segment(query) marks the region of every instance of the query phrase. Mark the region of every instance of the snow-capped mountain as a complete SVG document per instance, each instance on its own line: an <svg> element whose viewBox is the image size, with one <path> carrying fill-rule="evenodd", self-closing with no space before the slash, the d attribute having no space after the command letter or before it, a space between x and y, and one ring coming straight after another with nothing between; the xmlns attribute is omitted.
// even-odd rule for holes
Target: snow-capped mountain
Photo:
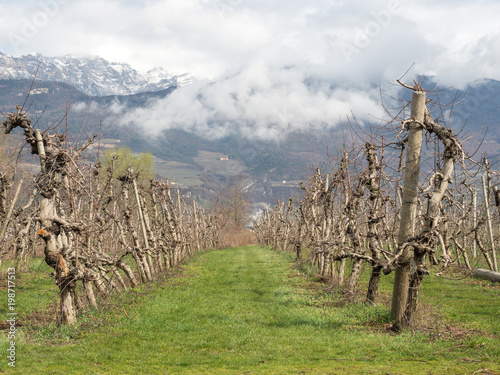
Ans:
<svg viewBox="0 0 500 375"><path fill-rule="evenodd" d="M85 93L92 96L125 95L157 91L173 87L180 87L190 83L192 77L188 74L176 75L168 73L164 68L157 66L150 70L145 74L141 74L126 63L120 63L110 62L98 56L88 57L77 57L70 55L59 57L46 57L40 54L32 54L19 57L14 57L0 52L0 79L32 79L36 76L37 80L64 82L73 86Z"/></svg>

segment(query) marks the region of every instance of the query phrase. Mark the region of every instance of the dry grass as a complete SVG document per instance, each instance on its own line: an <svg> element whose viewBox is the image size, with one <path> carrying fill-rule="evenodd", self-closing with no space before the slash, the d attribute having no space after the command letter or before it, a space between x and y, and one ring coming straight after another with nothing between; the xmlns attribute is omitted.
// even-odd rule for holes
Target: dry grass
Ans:
<svg viewBox="0 0 500 375"><path fill-rule="evenodd" d="M239 227L233 223L229 221L224 227L222 231L222 245L224 248L229 247L239 247L251 245L256 243L256 239L254 234L250 229L244 228Z"/></svg>

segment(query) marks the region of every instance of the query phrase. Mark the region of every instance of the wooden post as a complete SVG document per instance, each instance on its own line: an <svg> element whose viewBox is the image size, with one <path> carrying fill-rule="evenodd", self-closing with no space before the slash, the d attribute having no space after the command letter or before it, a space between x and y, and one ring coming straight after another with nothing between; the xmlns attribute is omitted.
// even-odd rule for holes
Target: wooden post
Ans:
<svg viewBox="0 0 500 375"><path fill-rule="evenodd" d="M199 218L197 214L197 210L198 210L196 203L196 201L193 201L193 208L194 231L194 235L196 250L198 253L201 249L200 240L200 231Z"/></svg>
<svg viewBox="0 0 500 375"><path fill-rule="evenodd" d="M500 282L500 273L497 272L484 269L478 269L474 272L473 276L476 278L488 280L495 282Z"/></svg>
<svg viewBox="0 0 500 375"><path fill-rule="evenodd" d="M38 128L34 132L35 137L36 141L36 144L39 156L40 164L42 173L45 174L47 173L45 164L46 158L45 150L44 146L43 139L41 132Z"/></svg>
<svg viewBox="0 0 500 375"><path fill-rule="evenodd" d="M493 266L493 271L498 272L495 247L494 243L493 232L492 228L491 217L489 209L489 198L487 186L485 177L483 174L482 178L483 192L484 196L485 206L487 221L487 226L490 243L492 256Z"/></svg>
<svg viewBox="0 0 500 375"><path fill-rule="evenodd" d="M136 181L136 180L135 176L132 180L132 182L135 194L136 201L137 203L139 216L141 224L141 227L144 239L146 249L149 249L149 244L148 237L144 220L144 216L143 213L140 199ZM132 174L132 169L131 172Z"/></svg>
<svg viewBox="0 0 500 375"><path fill-rule="evenodd" d="M132 238L133 244L131 253L136 263L143 282L152 281L152 275L146 258L143 253L139 239L139 235L137 233L134 225L130 208L129 197L129 187L128 185L132 179L130 176L132 172L128 171L127 175L121 177L122 185L122 199L124 207L123 214L128 231ZM117 223L120 230L120 236L124 244L126 243L125 236L125 232L119 221Z"/></svg>
<svg viewBox="0 0 500 375"><path fill-rule="evenodd" d="M13 211L16 203L18 199L23 182L23 179L21 179L16 190L14 197L6 216L3 225L2 229L0 232L0 244L2 243L5 236L9 221Z"/></svg>
<svg viewBox="0 0 500 375"><path fill-rule="evenodd" d="M473 225L475 229L477 225L477 194L475 190L473 190ZM472 241L473 245L473 254L474 258L477 257L476 246L476 241L474 240Z"/></svg>
<svg viewBox="0 0 500 375"><path fill-rule="evenodd" d="M422 140L422 134L423 130L421 125L424 121L426 106L426 93L418 88L413 91L411 114L411 121L409 124L409 132L407 148L401 209L401 215L398 242L400 245L406 240L414 234L418 196L418 184L420 172L420 164ZM408 248L403 251L398 261L398 265L396 269L393 292L391 313L396 325L402 323L407 302L410 271L410 266L411 252Z"/></svg>
<svg viewBox="0 0 500 375"><path fill-rule="evenodd" d="M178 246L175 247L174 252L174 266L176 266L182 261L182 257L184 249L184 244L186 239L185 236L185 232L183 220L183 213L181 195L180 189L178 189L177 192L178 218L177 216L177 226Z"/></svg>
<svg viewBox="0 0 500 375"><path fill-rule="evenodd" d="M467 247L467 239L465 225L465 220L462 220L461 218L462 223L461 223L463 235L463 248L466 249ZM466 209L466 198L464 194L462 197L461 211L461 215L462 219L465 215ZM460 256L458 256L457 259L460 260ZM464 262L465 260L466 255L467 256L465 253ZM459 254L458 249L457 250L457 254Z"/></svg>
<svg viewBox="0 0 500 375"><path fill-rule="evenodd" d="M136 176L134 175L132 182L138 209L139 217L141 223L141 227L144 239L146 256L146 260L151 273L151 275L154 271L154 267L152 258L150 252L149 242L145 222L141 201L138 190L136 180ZM131 174L133 175L133 171L131 170Z"/></svg>

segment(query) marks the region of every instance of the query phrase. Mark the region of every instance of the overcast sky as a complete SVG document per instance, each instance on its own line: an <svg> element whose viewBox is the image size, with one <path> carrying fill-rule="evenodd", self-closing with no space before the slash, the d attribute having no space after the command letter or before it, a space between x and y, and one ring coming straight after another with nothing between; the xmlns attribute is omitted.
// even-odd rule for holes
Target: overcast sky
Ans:
<svg viewBox="0 0 500 375"><path fill-rule="evenodd" d="M129 63L132 67L143 71L158 65L174 73L188 72L199 78L194 84L177 92L166 100L155 105L155 111L140 111L136 113L148 127L184 127L211 136L222 135L233 127L250 134L267 136L298 128L334 126L352 110L363 121L380 115L377 86L395 82L411 67L405 79L410 82L418 74L434 75L440 83L460 88L477 79L486 78L500 79L500 3L496 0L473 1L451 0L338 1L332 0L120 0L22 0L10 1L0 0L0 51L17 56L37 52L50 56L70 54L81 55L98 55L112 61Z"/></svg>

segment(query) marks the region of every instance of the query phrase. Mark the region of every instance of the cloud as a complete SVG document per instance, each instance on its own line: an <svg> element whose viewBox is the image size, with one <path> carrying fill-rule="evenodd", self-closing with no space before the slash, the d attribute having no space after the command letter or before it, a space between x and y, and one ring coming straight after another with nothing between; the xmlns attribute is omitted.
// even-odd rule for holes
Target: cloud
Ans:
<svg viewBox="0 0 500 375"><path fill-rule="evenodd" d="M356 113L359 121L369 121L382 116L382 112L378 102L378 92L375 86L367 90L341 87L306 75L301 66L272 66L262 63L254 63L236 73L212 82L198 81L174 92L169 96L146 108L140 108L127 114L121 122L141 125L149 131L154 132L164 129L180 129L209 138L219 138L233 134L238 134L248 138L267 139L279 139L294 131L321 130L330 129L347 120L347 116L352 117L352 112Z"/></svg>
<svg viewBox="0 0 500 375"><path fill-rule="evenodd" d="M377 76L384 75L385 67L372 64L373 59L400 62L400 54L414 59L420 69L449 76L448 80L472 80L486 74L500 80L500 72L494 52L487 52L482 56L483 68L467 72L464 68L474 63L475 57L471 52L486 38L493 39L500 34L497 21L500 15L500 4L494 0L466 1L427 0L419 1L404 0L344 1L309 0L279 0L271 2L263 0L153 0L144 2L108 0L21 0L7 4L0 4L0 50L13 54L40 52L46 55L83 54L99 55L109 60L128 62L133 66L145 70L159 64L173 72L189 72L202 77L217 78L236 66L240 66L263 50L288 48L291 54L298 56L312 64L325 65L334 69L329 58L333 49L349 45L359 51L353 57L362 57L364 69ZM9 38L16 34L25 41L14 46ZM345 67L345 53L337 54L337 64ZM448 71L458 63L460 68ZM408 65L398 68L403 72Z"/></svg>
<svg viewBox="0 0 500 375"><path fill-rule="evenodd" d="M217 137L236 132L262 138L276 138L292 130L334 127L352 111L363 122L381 116L376 86L392 90L390 85L411 67L405 78L410 81L418 74L433 75L441 84L462 88L472 81L483 78L500 79L500 29L498 25L500 5L496 0L467 1L463 0L376 0L368 2L359 0L151 0L143 2L108 0L21 0L0 6L0 50L15 54L40 52L46 55L99 55L111 61L127 62L143 71L157 64L174 73L189 72L200 78L191 86L178 90L166 99L127 115L125 121L142 123L152 131L170 128L181 128L211 137ZM12 34L21 37L21 42L12 44ZM37 29L27 37L30 23ZM42 13L47 12L47 23Z"/></svg>
<svg viewBox="0 0 500 375"><path fill-rule="evenodd" d="M127 108L127 104L122 102L116 98L113 98L110 103L106 104L102 104L97 102L93 100L89 102L78 102L71 105L71 111L78 113L85 113L98 114L104 117L105 120L115 116L119 117L126 114L128 110Z"/></svg>

